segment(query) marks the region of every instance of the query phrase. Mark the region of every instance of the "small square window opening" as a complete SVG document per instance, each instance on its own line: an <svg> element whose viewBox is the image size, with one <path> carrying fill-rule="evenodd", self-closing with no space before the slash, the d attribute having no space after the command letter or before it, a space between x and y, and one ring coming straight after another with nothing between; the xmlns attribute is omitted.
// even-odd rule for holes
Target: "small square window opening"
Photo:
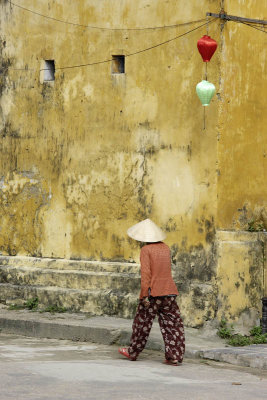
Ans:
<svg viewBox="0 0 267 400"><path fill-rule="evenodd" d="M54 60L45 60L44 63L44 81L54 81L55 79L55 64Z"/></svg>
<svg viewBox="0 0 267 400"><path fill-rule="evenodd" d="M112 58L112 74L124 74L125 72L125 56L123 55L113 55Z"/></svg>

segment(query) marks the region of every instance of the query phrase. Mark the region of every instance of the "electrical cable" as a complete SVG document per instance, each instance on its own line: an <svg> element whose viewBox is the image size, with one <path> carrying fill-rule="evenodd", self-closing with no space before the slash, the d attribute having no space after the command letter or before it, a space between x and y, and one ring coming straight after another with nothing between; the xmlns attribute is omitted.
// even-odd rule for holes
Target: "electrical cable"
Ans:
<svg viewBox="0 0 267 400"><path fill-rule="evenodd" d="M266 25L263 25L259 28L261 28L261 30L265 31L267 27ZM259 27L258 23L257 25L252 23L248 25L251 25L249 26L255 27Z"/></svg>
<svg viewBox="0 0 267 400"><path fill-rule="evenodd" d="M128 57L142 53L158 47L164 45L180 38L187 35L192 32L197 30L204 26L206 26L208 22L209 24L215 21L218 18L215 18L197 27L175 37L167 40L165 41L141 50L128 54L125 55L125 58ZM57 67L56 70L72 69L73 68L83 67L107 63L112 61L112 59L106 59L106 60L90 63L76 65L63 67Z"/></svg>
<svg viewBox="0 0 267 400"><path fill-rule="evenodd" d="M125 58L145 52L161 46L178 39L189 34L190 33L199 29L202 27L215 21L218 18L213 18L213 19L207 22L207 21L203 24L199 25L199 26L181 34L173 38L169 39L165 41L149 47L144 49L139 50L135 52L128 54L125 55ZM83 67L102 64L111 62L114 60L112 59L108 59L104 60L91 63L82 64L70 66L62 67L57 67L54 69L59 70L72 69L74 68ZM22 70L24 69L16 69L8 68L11 70ZM42 69L39 71L43 71L48 69ZM33 69L28 69L31 70Z"/></svg>
<svg viewBox="0 0 267 400"><path fill-rule="evenodd" d="M89 25L85 25L65 20L58 19L38 12L19 5L9 0L10 5L12 5L23 10L39 16L50 20L70 25L79 27L99 30L116 31L136 31L149 30L162 29L179 27L181 26L193 24L201 22L205 20L205 18L198 20L177 24L162 26L149 27L131 28L113 28L101 27Z"/></svg>
<svg viewBox="0 0 267 400"><path fill-rule="evenodd" d="M259 28L253 25L242 21L238 21L238 22L248 26L264 33L267 33L267 31Z"/></svg>

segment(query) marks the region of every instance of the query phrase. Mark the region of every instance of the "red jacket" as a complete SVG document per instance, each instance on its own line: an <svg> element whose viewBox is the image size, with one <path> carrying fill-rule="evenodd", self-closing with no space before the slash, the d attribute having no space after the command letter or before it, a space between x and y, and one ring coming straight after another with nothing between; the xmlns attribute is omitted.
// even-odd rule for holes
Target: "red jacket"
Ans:
<svg viewBox="0 0 267 400"><path fill-rule="evenodd" d="M140 299L149 296L149 287L150 289L150 295L154 297L157 296L178 295L178 291L176 286L173 280L171 272L171 264L170 249L165 243L161 242L157 242L146 245L141 249L140 257L141 267L141 286Z"/></svg>

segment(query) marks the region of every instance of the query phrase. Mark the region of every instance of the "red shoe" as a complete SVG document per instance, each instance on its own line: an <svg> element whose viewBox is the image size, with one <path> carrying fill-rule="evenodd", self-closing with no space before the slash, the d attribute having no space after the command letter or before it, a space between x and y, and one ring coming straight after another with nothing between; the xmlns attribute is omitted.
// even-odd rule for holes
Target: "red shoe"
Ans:
<svg viewBox="0 0 267 400"><path fill-rule="evenodd" d="M164 362L165 364L173 366L177 366L181 364L180 362L179 364L177 360L165 359Z"/></svg>
<svg viewBox="0 0 267 400"><path fill-rule="evenodd" d="M127 348L120 348L119 347L118 352L129 359L129 360L134 361L136 360L136 358L132 358L129 354Z"/></svg>

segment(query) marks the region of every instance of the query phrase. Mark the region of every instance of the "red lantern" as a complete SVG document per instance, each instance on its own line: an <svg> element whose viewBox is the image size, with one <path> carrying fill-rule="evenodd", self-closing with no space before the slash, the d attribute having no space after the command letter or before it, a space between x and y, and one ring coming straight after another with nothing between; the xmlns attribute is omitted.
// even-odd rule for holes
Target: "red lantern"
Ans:
<svg viewBox="0 0 267 400"><path fill-rule="evenodd" d="M217 42L209 36L205 35L200 39L198 40L197 45L199 51L202 57L204 62L209 62L211 58L216 50L217 46Z"/></svg>

